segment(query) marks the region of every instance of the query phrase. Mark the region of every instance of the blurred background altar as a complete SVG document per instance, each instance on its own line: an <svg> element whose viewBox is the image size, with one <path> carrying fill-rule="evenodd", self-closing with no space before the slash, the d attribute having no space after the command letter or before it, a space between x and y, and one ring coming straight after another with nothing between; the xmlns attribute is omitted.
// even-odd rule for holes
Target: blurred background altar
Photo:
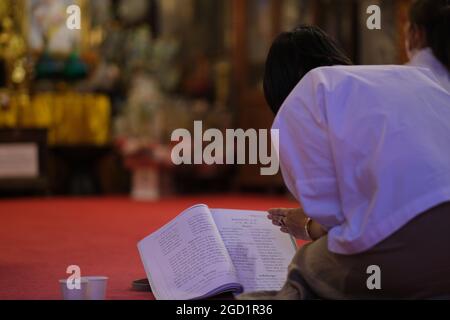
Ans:
<svg viewBox="0 0 450 320"><path fill-rule="evenodd" d="M357 64L385 64L406 62L403 32L409 0L79 0L1 0L0 6L0 197L31 196L99 196L129 194L134 198L152 200L162 196L202 193L285 193L281 176L265 177L260 175L259 166L173 166L168 159L171 147L170 136L175 128L191 129L195 120L203 120L204 126L222 130L229 128L269 128L274 117L265 105L261 87L264 63L271 41L279 32L303 23L319 25L340 43ZM368 30L365 26L367 17L366 8L376 3L382 8L382 30ZM76 3L81 9L81 30L71 30L66 27L67 7Z"/></svg>

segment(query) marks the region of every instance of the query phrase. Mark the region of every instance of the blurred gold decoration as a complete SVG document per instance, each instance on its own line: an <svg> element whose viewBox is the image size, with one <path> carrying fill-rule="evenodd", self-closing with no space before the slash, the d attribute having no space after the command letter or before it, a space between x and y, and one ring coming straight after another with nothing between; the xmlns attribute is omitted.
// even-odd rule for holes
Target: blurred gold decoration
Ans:
<svg viewBox="0 0 450 320"><path fill-rule="evenodd" d="M1 110L0 115L0 127L4 127L11 128L17 127L21 125L25 119L26 110L28 110L30 105L30 99L27 91L21 90L11 93L11 91L5 89L0 92L0 106Z"/></svg>
<svg viewBox="0 0 450 320"><path fill-rule="evenodd" d="M49 131L49 144L54 145L104 145L110 143L110 116L111 108L109 98L105 96L96 94L80 94L75 92L57 93L42 93L38 94L32 98L26 91L22 90L10 95L6 89L0 92L0 127L47 128Z"/></svg>
<svg viewBox="0 0 450 320"><path fill-rule="evenodd" d="M2 0L4 1L0 1L0 20L3 20L10 12L10 2L8 1Z"/></svg>
<svg viewBox="0 0 450 320"><path fill-rule="evenodd" d="M20 59L15 62L12 74L12 82L15 84L20 84L24 82L26 77L25 60L26 59Z"/></svg>
<svg viewBox="0 0 450 320"><path fill-rule="evenodd" d="M49 129L49 144L54 145L104 145L110 142L110 116L111 108L109 98L103 95L93 94L81 94L74 92L67 92L63 93L40 93L35 96L27 113L25 126L44 127Z"/></svg>
<svg viewBox="0 0 450 320"><path fill-rule="evenodd" d="M13 102L9 93L8 90L2 89L0 92L0 127L9 127L7 128L15 127L17 123L18 119L18 114L17 116L18 109L13 103Z"/></svg>
<svg viewBox="0 0 450 320"><path fill-rule="evenodd" d="M97 27L92 29L89 35L89 46L93 48L97 48L100 47L100 46L104 40L104 31L102 27Z"/></svg>
<svg viewBox="0 0 450 320"><path fill-rule="evenodd" d="M7 76L6 76L8 88L12 89L16 86L21 89L26 89L27 70L25 57L27 50L26 42L24 38L24 31L23 27L24 23L23 18L24 0L19 0L15 1L1 1L0 10L0 57L5 63Z"/></svg>
<svg viewBox="0 0 450 320"><path fill-rule="evenodd" d="M0 51L2 56L7 60L11 61L25 54L26 52L26 47L25 42L21 36L14 28L14 21L9 17L5 17L1 22L2 28L2 32L0 35Z"/></svg>

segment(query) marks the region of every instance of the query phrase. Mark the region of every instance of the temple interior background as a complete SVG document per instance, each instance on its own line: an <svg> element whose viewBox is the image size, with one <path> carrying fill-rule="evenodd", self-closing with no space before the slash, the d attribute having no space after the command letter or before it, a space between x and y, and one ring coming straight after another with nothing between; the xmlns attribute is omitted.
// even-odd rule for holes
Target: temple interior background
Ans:
<svg viewBox="0 0 450 320"><path fill-rule="evenodd" d="M281 176L265 177L260 175L259 166L210 166L206 165L174 166L167 159L171 147L170 134L177 128L192 129L194 120L202 120L205 127L222 129L231 128L269 128L274 117L266 105L262 91L264 63L271 42L278 33L301 24L314 24L321 27L340 43L356 64L400 64L406 62L403 32L410 0L105 0L1 0L0 6L0 197L35 196L90 196L129 195L137 199L156 199L163 196L203 193L285 193ZM75 3L81 7L82 30L69 30L66 26L66 7ZM367 6L378 3L382 10L382 30L366 29Z"/></svg>

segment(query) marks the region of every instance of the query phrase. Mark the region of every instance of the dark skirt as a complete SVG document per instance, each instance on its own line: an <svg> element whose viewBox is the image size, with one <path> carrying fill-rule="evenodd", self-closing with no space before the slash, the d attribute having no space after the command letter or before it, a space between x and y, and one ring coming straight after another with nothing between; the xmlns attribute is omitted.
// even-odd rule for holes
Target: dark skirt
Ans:
<svg viewBox="0 0 450 320"><path fill-rule="evenodd" d="M372 299L450 299L450 203L445 203L422 214L410 222L394 234L371 249L363 253L352 255L341 255L330 252L327 245L328 237L324 237L301 248L293 260L288 275L288 279L283 289L277 292L264 292L242 295L238 299ZM369 269L372 265L380 269Z"/></svg>

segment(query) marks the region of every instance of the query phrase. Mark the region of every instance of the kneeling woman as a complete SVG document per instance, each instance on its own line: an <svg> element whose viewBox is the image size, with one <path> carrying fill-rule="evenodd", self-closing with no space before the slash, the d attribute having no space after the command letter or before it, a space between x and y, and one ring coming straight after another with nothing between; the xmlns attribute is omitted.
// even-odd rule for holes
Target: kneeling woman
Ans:
<svg viewBox="0 0 450 320"><path fill-rule="evenodd" d="M317 298L331 299L414 298L450 298L450 95L436 80L428 69L402 66L349 66L351 62L325 33L315 27L301 27L293 31L280 35L273 44L267 60L264 87L267 101L277 115L273 127L279 130L280 138L279 152L282 171L286 185L302 205L302 209L290 210L272 210L269 217L285 231L305 240L314 240L299 251L292 264L285 287L279 292L250 294L240 298L298 299Z"/></svg>

